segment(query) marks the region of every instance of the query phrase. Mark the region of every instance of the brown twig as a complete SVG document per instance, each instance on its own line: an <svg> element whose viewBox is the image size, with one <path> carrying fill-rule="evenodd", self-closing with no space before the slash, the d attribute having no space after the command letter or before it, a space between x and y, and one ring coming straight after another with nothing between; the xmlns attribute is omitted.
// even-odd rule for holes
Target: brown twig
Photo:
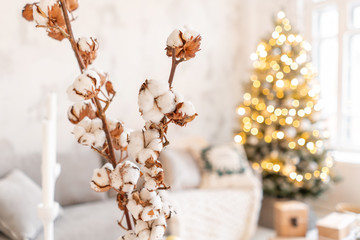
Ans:
<svg viewBox="0 0 360 240"><path fill-rule="evenodd" d="M172 64L169 78L168 83L169 83L169 87L170 89L172 88L172 84L174 77L177 65L183 61L185 60L183 58L179 60L176 59L176 55L175 48L172 48Z"/></svg>
<svg viewBox="0 0 360 240"><path fill-rule="evenodd" d="M74 52L80 68L80 71L83 72L86 68L86 66L78 50L77 46L72 30L71 24L66 6L66 0L60 0L63 13L65 21L69 36L68 38ZM108 145L108 149L110 156L108 159L110 161L114 168L116 167L116 158L112 141L108 127L105 113L104 112L100 102L97 98L93 98L98 112L98 116L101 118L103 125L103 129L105 133ZM129 230L132 230L132 225L130 219L129 213L127 207L125 206L124 214L125 214L127 225Z"/></svg>

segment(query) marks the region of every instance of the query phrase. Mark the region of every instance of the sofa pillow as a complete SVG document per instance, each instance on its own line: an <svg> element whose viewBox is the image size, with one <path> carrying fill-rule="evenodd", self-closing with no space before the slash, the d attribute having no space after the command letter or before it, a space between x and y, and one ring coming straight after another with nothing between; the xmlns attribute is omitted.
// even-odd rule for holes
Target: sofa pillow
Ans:
<svg viewBox="0 0 360 240"><path fill-rule="evenodd" d="M179 190L199 187L201 179L200 169L198 167L193 157L189 151L178 149L168 148L162 152L160 156L160 160L163 166L165 177L164 181L166 185L170 186L172 190Z"/></svg>
<svg viewBox="0 0 360 240"><path fill-rule="evenodd" d="M41 201L41 188L22 172L19 170L15 169L0 180L0 232L2 232L10 238L15 240L34 239L42 227L42 224L37 214L37 206Z"/></svg>
<svg viewBox="0 0 360 240"><path fill-rule="evenodd" d="M75 150L65 154L58 154L57 159L61 166L61 172L59 178L57 179L55 191L55 200L59 202L63 206L95 201L103 200L107 198L106 193L101 193L93 191L90 186L90 183L94 169L101 166L99 155L94 151L90 149L87 149L81 146L76 146Z"/></svg>
<svg viewBox="0 0 360 240"><path fill-rule="evenodd" d="M233 144L223 144L225 145L211 146L205 148L201 151L200 166L201 164L202 173L201 188L242 188L247 187L252 188L257 180L253 175L247 160L243 147Z"/></svg>

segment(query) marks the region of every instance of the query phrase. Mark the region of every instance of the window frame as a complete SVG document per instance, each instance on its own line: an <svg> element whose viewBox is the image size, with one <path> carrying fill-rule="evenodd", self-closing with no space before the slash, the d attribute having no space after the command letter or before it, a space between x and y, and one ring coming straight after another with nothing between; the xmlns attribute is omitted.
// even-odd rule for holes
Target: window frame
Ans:
<svg viewBox="0 0 360 240"><path fill-rule="evenodd" d="M353 8L360 5L360 0L332 0L316 1L311 0L306 3L304 7L309 10L305 14L309 20L304 19L307 31L306 32L316 50L312 52L313 61L318 65L319 61L319 51L320 42L331 37L332 36L319 36L319 34L314 34L315 27L315 22L319 21L317 14L322 10L327 8L336 7L338 14L338 27L337 40L338 44L337 81L336 85L337 89L337 106L334 117L336 122L336 126L332 135L331 146L334 150L360 153L360 144L352 143L346 140L346 127L344 123L348 117L350 117L349 111L346 107L345 91L349 89L348 84L351 84L347 80L350 76L350 66L349 62L350 54L350 43L351 37L357 34L360 34L360 26L357 28L352 24ZM321 24L316 22L316 28Z"/></svg>

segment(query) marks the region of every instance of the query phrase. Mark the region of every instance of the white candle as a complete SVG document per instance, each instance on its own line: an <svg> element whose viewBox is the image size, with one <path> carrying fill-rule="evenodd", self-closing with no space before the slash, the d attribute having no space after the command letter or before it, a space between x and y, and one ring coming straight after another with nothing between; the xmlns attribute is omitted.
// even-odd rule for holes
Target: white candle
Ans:
<svg viewBox="0 0 360 240"><path fill-rule="evenodd" d="M47 119L43 121L42 130L42 164L41 168L42 178L42 200L43 204L45 207L49 207L53 205L54 199L54 166L53 159L51 151L51 130L50 123Z"/></svg>
<svg viewBox="0 0 360 240"><path fill-rule="evenodd" d="M42 148L43 146L42 163L42 191L43 189L42 197L43 203L45 207L51 207L54 203L54 192L56 176L55 177L56 159L56 94L52 93L47 96L47 114L46 112L47 119L43 123L43 141Z"/></svg>

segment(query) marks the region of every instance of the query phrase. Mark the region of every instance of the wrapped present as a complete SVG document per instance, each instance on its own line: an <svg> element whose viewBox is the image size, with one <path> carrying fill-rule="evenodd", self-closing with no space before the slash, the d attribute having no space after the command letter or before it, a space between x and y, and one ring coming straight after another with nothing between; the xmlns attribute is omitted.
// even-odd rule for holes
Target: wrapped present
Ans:
<svg viewBox="0 0 360 240"><path fill-rule="evenodd" d="M339 213L335 212L321 219L317 222L317 226L319 237L319 239L326 240L342 240L346 239L350 235L351 231L354 226L356 221L356 217L353 215L343 213Z"/></svg>
<svg viewBox="0 0 360 240"><path fill-rule="evenodd" d="M306 236L308 220L309 208L305 203L297 201L280 201L275 203L274 208L274 223L276 232L278 237L304 237Z"/></svg>

